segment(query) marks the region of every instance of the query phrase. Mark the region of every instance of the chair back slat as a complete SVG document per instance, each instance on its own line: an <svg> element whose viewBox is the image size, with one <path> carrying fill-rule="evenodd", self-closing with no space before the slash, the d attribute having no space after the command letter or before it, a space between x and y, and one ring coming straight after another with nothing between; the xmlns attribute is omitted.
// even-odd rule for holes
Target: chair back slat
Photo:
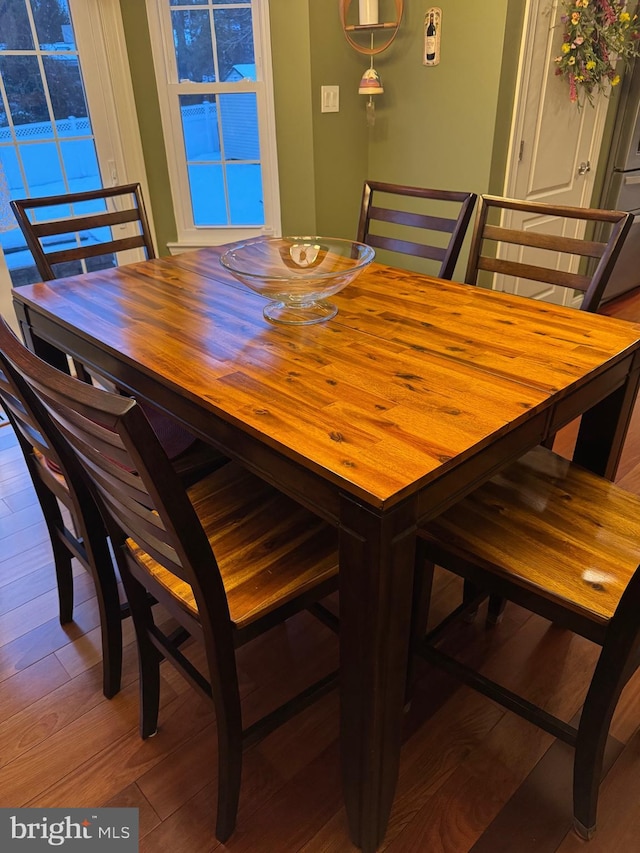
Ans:
<svg viewBox="0 0 640 853"><path fill-rule="evenodd" d="M74 248L48 253L48 261L52 266L73 261L96 257L100 257L111 254L115 254L126 250L145 247L145 240L140 236L134 237L123 238L89 246L78 246Z"/></svg>
<svg viewBox="0 0 640 853"><path fill-rule="evenodd" d="M481 257L478 263L478 269L494 273L502 274L579 290L583 292L587 291L591 283L590 277L564 271L490 257Z"/></svg>
<svg viewBox="0 0 640 853"><path fill-rule="evenodd" d="M455 230L457 219L447 218L440 216L434 216L407 211L384 208L377 206L371 206L369 213L369 220L375 220L404 225L412 227L420 228L451 233Z"/></svg>
<svg viewBox="0 0 640 853"><path fill-rule="evenodd" d="M601 258L606 248L606 244L582 239L550 234L542 234L532 231L517 231L487 224L484 233L485 239L560 252L578 255L584 257Z"/></svg>
<svg viewBox="0 0 640 853"><path fill-rule="evenodd" d="M372 247L439 261L443 261L446 255L446 249L438 247L402 240L395 239L370 233L367 239L367 243Z"/></svg>
<svg viewBox="0 0 640 853"><path fill-rule="evenodd" d="M476 197L473 193L460 192L368 181L364 185L357 239L374 247L402 255L409 255L439 262L434 272L439 277L448 279L452 278L473 209Z"/></svg>
<svg viewBox="0 0 640 853"><path fill-rule="evenodd" d="M479 203L471 242L465 282L476 285L480 271L529 280L582 292L584 295L580 309L593 312L597 311L613 268L633 222L633 215L627 212L573 207L483 195ZM536 229L507 227L496 221L510 211L536 216ZM565 231L575 227L576 222L583 222L588 230L584 239L564 235ZM504 246L520 247L517 259L505 257ZM578 269L573 271L578 259Z"/></svg>
<svg viewBox="0 0 640 853"><path fill-rule="evenodd" d="M44 222L33 222L31 225L34 235L40 238L85 231L95 228L129 223L139 221L139 211L135 208L130 209L98 212L85 216L77 216L70 220L55 220Z"/></svg>

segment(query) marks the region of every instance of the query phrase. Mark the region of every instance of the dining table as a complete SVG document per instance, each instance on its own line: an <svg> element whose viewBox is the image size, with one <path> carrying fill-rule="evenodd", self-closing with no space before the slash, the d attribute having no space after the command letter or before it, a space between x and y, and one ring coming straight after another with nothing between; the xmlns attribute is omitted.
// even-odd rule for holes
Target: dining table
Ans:
<svg viewBox="0 0 640 853"><path fill-rule="evenodd" d="M370 853L382 843L394 800L401 754L416 538L418 529L502 468L579 417L574 460L607 478L615 475L640 380L640 324L442 279L374 262L333 299L339 310L333 319L313 325L276 325L263 317L264 299L239 282L219 264L222 247L212 247L13 289L14 306L26 345L45 359L64 368L70 356L138 398L155 404L202 438L339 529L340 752L344 803L351 842Z"/></svg>

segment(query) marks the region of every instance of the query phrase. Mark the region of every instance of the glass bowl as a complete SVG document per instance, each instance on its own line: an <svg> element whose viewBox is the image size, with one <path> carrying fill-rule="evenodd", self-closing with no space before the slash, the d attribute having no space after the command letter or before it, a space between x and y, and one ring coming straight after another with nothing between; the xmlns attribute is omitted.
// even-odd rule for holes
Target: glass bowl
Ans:
<svg viewBox="0 0 640 853"><path fill-rule="evenodd" d="M313 236L274 238L256 238L231 246L221 257L221 263L236 278L253 290L271 300L263 310L264 317L271 322L293 324L311 324L325 321L337 315L337 307L325 299L346 287L374 259L375 251L365 244L344 239Z"/></svg>

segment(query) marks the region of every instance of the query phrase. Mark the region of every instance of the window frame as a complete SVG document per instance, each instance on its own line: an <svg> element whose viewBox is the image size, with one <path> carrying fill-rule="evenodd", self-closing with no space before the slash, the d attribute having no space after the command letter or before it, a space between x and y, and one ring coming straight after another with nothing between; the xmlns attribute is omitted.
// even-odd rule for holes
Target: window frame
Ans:
<svg viewBox="0 0 640 853"><path fill-rule="evenodd" d="M177 9L169 5L169 0L145 0L146 4L171 191L177 231L177 242L167 244L172 253L194 248L225 243L258 236L281 234L278 174L268 0L245 0L252 8L256 73L256 81L196 83L178 81L170 12ZM262 226L194 225L186 156L179 103L180 96L186 94L220 94L252 92L256 95L265 222ZM238 3L230 3L228 8L238 8Z"/></svg>

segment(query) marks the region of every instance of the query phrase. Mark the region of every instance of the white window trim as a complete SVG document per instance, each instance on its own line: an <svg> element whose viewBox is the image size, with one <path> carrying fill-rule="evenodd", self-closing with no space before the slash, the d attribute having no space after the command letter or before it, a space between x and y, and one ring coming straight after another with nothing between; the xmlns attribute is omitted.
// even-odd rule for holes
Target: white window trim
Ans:
<svg viewBox="0 0 640 853"><path fill-rule="evenodd" d="M104 187L131 182L140 182L147 203L146 207L152 234L154 229L145 164L119 0L70 0L70 8L75 29L82 35L76 39L81 68L104 69L105 73L85 75L84 84L92 118L94 135ZM109 121L109 116L116 116L116 122ZM144 253L137 253L135 258L144 257ZM100 107L92 110L100 102Z"/></svg>
<svg viewBox="0 0 640 853"><path fill-rule="evenodd" d="M264 226L195 226L193 222L182 130L175 97L170 91L170 86L178 86L174 49L171 37L170 10L167 0L146 0L149 25L170 181L177 231L177 242L168 244L169 251L176 253L189 249L221 244L256 236L281 234L279 191L270 35L269 8L268 0L253 0L257 82L243 83L216 84L217 91L241 92L245 91L258 92L258 111L265 219ZM190 83L188 93L210 92L210 87L206 84Z"/></svg>

